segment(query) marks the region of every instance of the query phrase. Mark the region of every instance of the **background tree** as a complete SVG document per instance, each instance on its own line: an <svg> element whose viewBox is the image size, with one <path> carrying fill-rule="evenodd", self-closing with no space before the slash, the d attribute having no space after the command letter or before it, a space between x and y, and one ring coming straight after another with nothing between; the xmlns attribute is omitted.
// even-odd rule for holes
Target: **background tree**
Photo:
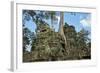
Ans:
<svg viewBox="0 0 100 73"><path fill-rule="evenodd" d="M47 18L51 20L51 26L54 31L53 25L54 27L54 21L56 21L56 12L54 11L46 11L46 13L45 13Z"/></svg>

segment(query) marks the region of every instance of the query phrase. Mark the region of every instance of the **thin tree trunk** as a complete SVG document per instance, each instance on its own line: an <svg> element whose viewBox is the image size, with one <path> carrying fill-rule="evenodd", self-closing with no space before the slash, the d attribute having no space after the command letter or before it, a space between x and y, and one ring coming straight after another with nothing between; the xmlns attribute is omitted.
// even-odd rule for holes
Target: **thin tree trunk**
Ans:
<svg viewBox="0 0 100 73"><path fill-rule="evenodd" d="M53 19L54 21L53 15L51 15L51 24L52 30L54 30L53 23Z"/></svg>
<svg viewBox="0 0 100 73"><path fill-rule="evenodd" d="M67 43L66 39L63 28L64 24L64 13L62 12L60 12L60 19L59 32L60 34L64 40L65 44L65 49L67 49Z"/></svg>

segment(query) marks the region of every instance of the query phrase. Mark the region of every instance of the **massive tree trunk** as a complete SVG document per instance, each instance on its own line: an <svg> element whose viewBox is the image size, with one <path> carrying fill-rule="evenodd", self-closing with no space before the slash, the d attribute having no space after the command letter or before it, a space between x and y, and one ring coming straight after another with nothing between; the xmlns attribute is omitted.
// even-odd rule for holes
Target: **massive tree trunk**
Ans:
<svg viewBox="0 0 100 73"><path fill-rule="evenodd" d="M63 39L64 39L65 45L65 49L67 49L67 44L66 37L65 36L63 26L64 28L64 13L62 12L60 12L60 21L59 28L59 32Z"/></svg>

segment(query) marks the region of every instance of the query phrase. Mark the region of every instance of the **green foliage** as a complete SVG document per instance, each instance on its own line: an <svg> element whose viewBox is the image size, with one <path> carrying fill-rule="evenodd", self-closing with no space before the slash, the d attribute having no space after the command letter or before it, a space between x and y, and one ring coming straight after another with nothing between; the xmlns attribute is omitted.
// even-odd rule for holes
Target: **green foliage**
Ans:
<svg viewBox="0 0 100 73"><path fill-rule="evenodd" d="M64 31L67 41L67 45L68 43L67 47L69 48L69 55L71 58L72 59L79 59L90 58L91 54L89 53L91 53L90 48L91 50L91 47L89 43L90 43L90 39L88 38L89 32L84 30L83 28L80 32L76 32L75 29L75 27L74 26L70 26L66 23L64 27Z"/></svg>
<svg viewBox="0 0 100 73"><path fill-rule="evenodd" d="M29 11L25 11L24 13L28 13L28 15L32 17L34 22L35 22L37 26L36 33L37 34L32 34L27 28L23 28L23 50L24 48L23 55L23 62L27 62L44 61L50 61L67 60L71 60L86 59L90 59L91 57L91 42L88 36L90 33L87 31L83 29L81 31L77 32L76 33L75 27L66 23L65 23L63 27L61 27L64 32L65 38L66 38L66 42L65 44L65 40L59 32L56 32L51 28L50 27L43 19L49 19L49 18L53 21L55 13L53 12L48 12L48 13L41 11L36 11L38 12L32 11L33 12ZM29 44L30 42L30 37L32 41L32 45L31 52L29 52L25 51L25 45ZM67 50L65 47L66 44ZM26 18L28 19L27 16ZM52 21L51 23L53 24ZM49 15L50 17L48 17Z"/></svg>

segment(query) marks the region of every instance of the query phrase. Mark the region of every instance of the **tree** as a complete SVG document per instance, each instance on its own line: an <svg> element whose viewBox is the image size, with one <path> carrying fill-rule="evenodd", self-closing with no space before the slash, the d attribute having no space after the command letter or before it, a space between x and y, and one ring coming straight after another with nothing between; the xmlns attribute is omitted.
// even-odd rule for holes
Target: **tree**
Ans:
<svg viewBox="0 0 100 73"><path fill-rule="evenodd" d="M51 26L54 31L53 24L56 19L56 12L54 11L46 11L46 15L47 19L50 19L51 21Z"/></svg>
<svg viewBox="0 0 100 73"><path fill-rule="evenodd" d="M64 28L64 13L62 12L60 12L60 18L59 31L60 35L61 35L65 42L65 50L68 51L67 48L67 44L66 37L65 36L63 26ZM67 53L68 53L68 52L67 51Z"/></svg>
<svg viewBox="0 0 100 73"><path fill-rule="evenodd" d="M84 57L88 56L88 53L90 55L89 52L91 52L89 51L90 48L89 45L87 46L88 43L91 43L89 42L90 39L89 38L88 36L90 33L84 29L82 29L81 31L77 33L77 48L78 48L78 50L80 50L79 55L80 55L80 58L84 58ZM89 52L88 52L89 51Z"/></svg>
<svg viewBox="0 0 100 73"><path fill-rule="evenodd" d="M31 45L31 40L34 40L32 39L36 37L35 36L34 33L29 30L28 28L23 25L23 52L27 51L26 50L26 45L30 45L29 44Z"/></svg>
<svg viewBox="0 0 100 73"><path fill-rule="evenodd" d="M69 55L66 55L70 58L73 59L85 59L85 58L89 59L91 54L91 48L90 50L91 46L91 42L88 36L90 33L84 29L83 29L78 32L76 32L75 27L66 23L65 22L64 29L64 33L67 40L67 47L69 50Z"/></svg>
<svg viewBox="0 0 100 73"><path fill-rule="evenodd" d="M76 47L76 37L77 33L74 26L70 25L67 23L65 23L64 28L64 33L66 38L68 51L69 53L67 56L66 54L67 58L65 59L76 59L77 52Z"/></svg>
<svg viewBox="0 0 100 73"><path fill-rule="evenodd" d="M77 33L74 26L70 25L69 25L66 23L65 22L64 29L64 33L67 40L67 47L70 48L73 46L75 47L74 41L75 43L76 40L76 35ZM74 45L69 45L72 44Z"/></svg>
<svg viewBox="0 0 100 73"><path fill-rule="evenodd" d="M34 22L38 25L39 24L43 24L41 23L45 24L47 23L43 20L48 18L47 17L47 16L45 11L43 11L35 10L37 11L33 10L23 10L23 13L24 17L23 22L25 20L29 21L31 18L33 21Z"/></svg>

